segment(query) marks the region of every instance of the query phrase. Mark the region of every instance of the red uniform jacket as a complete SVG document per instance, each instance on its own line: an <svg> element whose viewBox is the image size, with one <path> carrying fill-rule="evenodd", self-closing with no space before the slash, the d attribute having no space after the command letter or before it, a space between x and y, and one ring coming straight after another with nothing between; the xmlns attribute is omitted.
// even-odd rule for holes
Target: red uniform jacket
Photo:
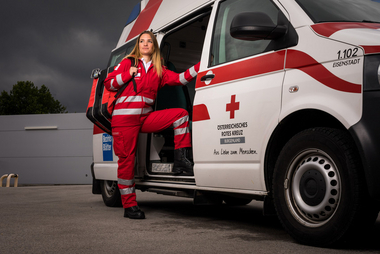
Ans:
<svg viewBox="0 0 380 254"><path fill-rule="evenodd" d="M135 78L137 89L137 94L134 90L132 82L126 88L119 97L114 108L112 120L112 127L120 127L124 126L135 125L136 121L140 121L140 116L147 114L153 110L152 107L154 104L158 90L162 88L165 85L185 85L193 79L195 78L199 70L199 63L182 73L176 73L165 68L163 68L162 77L160 78L154 70L152 63L147 72L145 72L144 64L139 59L138 68L138 72ZM121 88L125 83L131 79L130 71L131 63L130 59L123 59L119 65L115 67L114 71L110 73L104 82L106 89L111 91L115 91Z"/></svg>

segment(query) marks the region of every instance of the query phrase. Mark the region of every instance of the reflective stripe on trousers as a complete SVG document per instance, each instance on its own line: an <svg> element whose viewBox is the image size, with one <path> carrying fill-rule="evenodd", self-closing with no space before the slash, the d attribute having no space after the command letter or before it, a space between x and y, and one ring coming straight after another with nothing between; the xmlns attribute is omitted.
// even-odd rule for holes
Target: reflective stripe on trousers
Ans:
<svg viewBox="0 0 380 254"><path fill-rule="evenodd" d="M114 116L121 115L141 115L149 113L153 111L154 110L150 107L148 108L134 108L116 109L114 110L112 115Z"/></svg>
<svg viewBox="0 0 380 254"><path fill-rule="evenodd" d="M188 126L187 127L179 128L178 127L186 123L188 123L185 125L189 125L188 124L189 116L187 115L177 120L173 123L174 131L174 135L181 135L187 133L191 132L190 131Z"/></svg>
<svg viewBox="0 0 380 254"><path fill-rule="evenodd" d="M131 188L126 188L120 189L120 194L122 195L126 195L130 194L135 193L135 187L129 187Z"/></svg>

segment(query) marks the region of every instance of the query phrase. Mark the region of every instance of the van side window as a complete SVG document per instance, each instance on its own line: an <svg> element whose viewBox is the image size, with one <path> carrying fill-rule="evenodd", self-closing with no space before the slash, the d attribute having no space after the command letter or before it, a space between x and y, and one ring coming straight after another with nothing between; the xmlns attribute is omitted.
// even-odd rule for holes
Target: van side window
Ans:
<svg viewBox="0 0 380 254"><path fill-rule="evenodd" d="M238 14L244 12L262 12L268 15L272 19L273 23L277 24L277 21L279 10L270 0L226 0L220 4L218 12L212 40L210 65L213 66L238 59L257 54L265 52L267 47L271 41L269 40L247 41L235 39L230 34L230 28L233 18Z"/></svg>

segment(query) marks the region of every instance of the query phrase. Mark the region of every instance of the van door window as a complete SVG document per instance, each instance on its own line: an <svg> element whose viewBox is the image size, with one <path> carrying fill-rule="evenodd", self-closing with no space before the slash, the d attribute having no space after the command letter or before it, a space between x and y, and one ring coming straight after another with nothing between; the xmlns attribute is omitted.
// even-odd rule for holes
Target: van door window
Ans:
<svg viewBox="0 0 380 254"><path fill-rule="evenodd" d="M230 34L230 28L233 18L238 14L244 12L262 12L268 15L272 20L274 24L277 24L279 9L269 0L228 0L221 3L218 11L211 49L212 54L210 64L212 66L220 64L253 55L265 52L271 40L246 41L233 38Z"/></svg>

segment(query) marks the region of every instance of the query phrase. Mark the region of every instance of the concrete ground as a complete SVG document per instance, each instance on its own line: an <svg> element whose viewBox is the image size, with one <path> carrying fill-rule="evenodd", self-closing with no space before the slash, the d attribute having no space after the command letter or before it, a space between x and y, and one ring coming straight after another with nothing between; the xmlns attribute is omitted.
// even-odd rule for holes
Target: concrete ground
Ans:
<svg viewBox="0 0 380 254"><path fill-rule="evenodd" d="M106 207L103 203L101 196L91 194L91 185L63 185L61 186L41 186L0 188L0 253L186 253L321 253L380 253L380 216L378 218L372 233L372 237L363 242L353 249L324 249L301 245L295 242L283 229L275 217L262 217L262 203L253 201L249 205L241 207L215 206L194 206L191 199L158 195L154 193L137 192L138 201L141 208L146 214L147 220L133 220L123 217L123 209Z"/></svg>

